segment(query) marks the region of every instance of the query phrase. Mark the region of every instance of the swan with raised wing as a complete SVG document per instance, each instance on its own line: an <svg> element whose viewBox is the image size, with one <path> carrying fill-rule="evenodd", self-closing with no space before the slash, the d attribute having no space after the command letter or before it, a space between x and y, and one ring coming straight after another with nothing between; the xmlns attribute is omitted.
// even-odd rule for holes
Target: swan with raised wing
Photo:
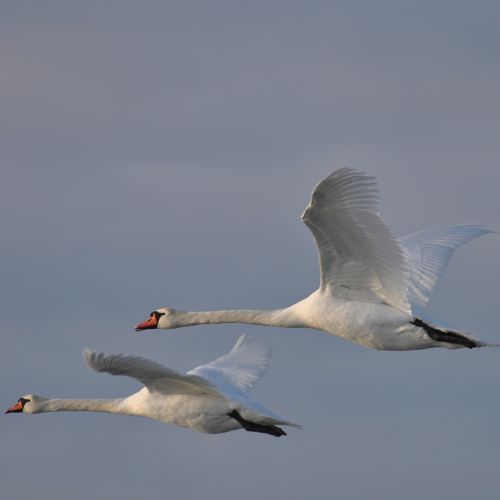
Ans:
<svg viewBox="0 0 500 500"><path fill-rule="evenodd" d="M267 344L246 338L243 334L230 352L207 364L197 367L183 375L152 361L135 356L98 353L85 350L83 355L90 368L98 372L133 377L146 387L126 398L110 399L49 399L31 394L19 398L16 404L7 409L4 413L35 413L65 411L85 411L104 412L146 417L205 433L222 433L239 429L267 434L278 437L287 434L277 425L299 426L274 414L248 396L250 390L267 370L270 356L270 348Z"/></svg>
<svg viewBox="0 0 500 500"><path fill-rule="evenodd" d="M148 319L136 326L136 331L175 328L201 324L224 323L243 323L294 328L303 327L325 331L367 347L383 350L411 350L435 347L458 348L464 347L471 348L489 345L464 332L441 327L423 319L417 311L426 304L436 283L446 268L449 260L458 247L482 235L494 232L482 225L466 224L421 231L396 239L377 212L378 191L375 179L357 170L343 168L334 172L317 185L302 216L303 220L314 236L319 253L320 269L320 287L305 299L288 307L272 310L233 310L190 312L164 307L154 310Z"/></svg>

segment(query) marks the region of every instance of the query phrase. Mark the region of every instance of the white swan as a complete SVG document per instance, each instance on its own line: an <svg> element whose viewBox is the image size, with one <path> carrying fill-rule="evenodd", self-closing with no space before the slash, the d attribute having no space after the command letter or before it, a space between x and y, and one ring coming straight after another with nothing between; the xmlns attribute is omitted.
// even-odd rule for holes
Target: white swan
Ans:
<svg viewBox="0 0 500 500"><path fill-rule="evenodd" d="M278 437L286 434L278 425L298 426L279 417L248 397L247 393L257 382L267 369L271 351L267 344L247 339L243 334L230 352L211 362L193 369L184 376L157 363L140 357L115 354L108 355L84 350L84 357L90 368L98 372L129 376L141 382L145 387L128 397L116 399L48 399L34 395L27 395L20 398L16 404L7 409L4 413L34 413L64 411L88 411L105 412L147 417L205 433L220 433L241 429L269 434Z"/></svg>
<svg viewBox="0 0 500 500"><path fill-rule="evenodd" d="M318 249L321 275L319 289L303 300L286 308L271 310L234 310L202 312L188 312L167 308L160 308L152 312L149 319L136 326L136 331L159 328L175 328L199 324L218 323L246 323L285 327L305 327L322 330L371 348L385 350L408 350L441 347L453 348L466 347L470 348L488 345L475 339L469 334L431 325L415 315L415 308L425 305L437 281L444 271L454 251L466 242L493 231L481 225L469 224L422 231L395 240L377 211L378 192L375 179L359 171L343 168L333 173L317 185L301 218L313 233Z"/></svg>

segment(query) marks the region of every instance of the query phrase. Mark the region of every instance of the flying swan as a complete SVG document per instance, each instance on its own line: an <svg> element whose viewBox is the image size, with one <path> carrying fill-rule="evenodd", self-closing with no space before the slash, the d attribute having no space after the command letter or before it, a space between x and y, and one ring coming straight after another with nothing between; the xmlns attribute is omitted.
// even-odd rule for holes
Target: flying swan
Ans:
<svg viewBox="0 0 500 500"><path fill-rule="evenodd" d="M278 437L287 434L277 425L299 426L281 418L249 398L248 393L267 370L271 351L267 344L247 339L243 334L230 352L209 363L195 368L184 375L178 373L155 362L135 356L97 353L85 349L84 357L89 367L95 371L133 377L146 387L125 398L111 399L49 399L30 394L20 398L16 404L7 409L4 413L35 413L65 411L87 411L104 412L146 417L205 433L222 433L239 429L268 434Z"/></svg>
<svg viewBox="0 0 500 500"><path fill-rule="evenodd" d="M445 270L449 260L458 247L480 236L494 232L484 226L473 224L457 225L418 232L396 239L377 212L378 191L375 179L357 170L343 168L334 172L316 186L309 204L302 215L302 219L312 233L318 247L320 266L320 287L305 299L288 307L274 310L233 310L198 312L187 312L165 307L154 310L148 320L137 325L136 331L160 328L168 329L200 324L223 323L243 323L294 328L305 327L324 331L373 349L386 350L411 350L435 347L458 348L471 348L489 345L476 339L469 334L434 325L415 313L426 304L436 283Z"/></svg>

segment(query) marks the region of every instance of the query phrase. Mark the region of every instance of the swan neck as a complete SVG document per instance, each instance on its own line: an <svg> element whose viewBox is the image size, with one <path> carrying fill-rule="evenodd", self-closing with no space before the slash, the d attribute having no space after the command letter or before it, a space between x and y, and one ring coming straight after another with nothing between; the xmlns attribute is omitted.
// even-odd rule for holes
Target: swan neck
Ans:
<svg viewBox="0 0 500 500"><path fill-rule="evenodd" d="M277 309L275 310L228 310L216 311L194 312L179 312L177 326L181 327L202 324L238 323L285 327L298 327L302 326L289 309Z"/></svg>
<svg viewBox="0 0 500 500"><path fill-rule="evenodd" d="M40 403L35 413L44 412L71 411L83 411L104 412L113 413L118 412L118 407L123 399L50 399Z"/></svg>

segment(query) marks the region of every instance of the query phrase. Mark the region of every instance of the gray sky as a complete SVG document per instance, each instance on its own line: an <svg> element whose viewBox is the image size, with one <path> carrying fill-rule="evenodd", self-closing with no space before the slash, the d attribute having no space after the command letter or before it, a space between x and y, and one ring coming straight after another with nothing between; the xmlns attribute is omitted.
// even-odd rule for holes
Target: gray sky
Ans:
<svg viewBox="0 0 500 500"><path fill-rule="evenodd" d="M84 413L1 417L0 493L8 499L133 499L140 498L294 499L334 497L344 499L490 499L499 495L499 350L434 350L398 353L372 351L323 333L234 325L216 325L138 335L131 328L158 305L188 309L281 307L302 298L318 285L318 269L313 239L299 218L315 183L340 166L356 167L376 176L381 187L381 213L397 235L443 224L480 221L500 230L499 163L500 97L499 36L500 6L497 2L296 1L20 2L5 4L0 21L0 138L1 314L3 326L0 366L0 393L4 409L29 392L51 397L117 397L137 390L134 381L89 372L81 359L82 348L138 354L184 371L226 352L244 330L274 344L271 369L254 392L256 398L280 414L305 426L282 439L242 432L207 436L140 418ZM500 342L498 317L500 239L491 235L470 244L456 255L429 303L428 315L493 342Z"/></svg>

